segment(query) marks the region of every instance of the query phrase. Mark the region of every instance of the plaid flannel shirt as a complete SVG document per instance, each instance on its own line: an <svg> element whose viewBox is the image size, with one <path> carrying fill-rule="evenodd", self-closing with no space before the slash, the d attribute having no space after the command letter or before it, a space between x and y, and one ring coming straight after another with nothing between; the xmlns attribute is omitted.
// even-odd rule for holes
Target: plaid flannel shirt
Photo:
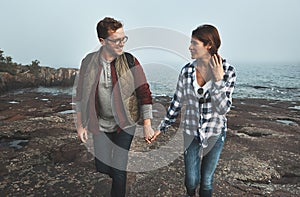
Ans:
<svg viewBox="0 0 300 197"><path fill-rule="evenodd" d="M213 82L210 88L203 93L203 98L209 102L200 103L196 92L195 91L193 83L195 79L195 69L196 61L189 63L182 68L178 80L176 90L170 105L168 108L166 116L161 122L158 128L160 131L165 132L176 120L181 110L185 108L181 121L184 131L188 134L200 137L201 143L205 143L209 137L218 135L221 133L222 129L227 130L227 121L225 114L229 111L232 104L232 94L235 86L236 78L235 68L224 60L223 61L224 76L222 80L217 82Z"/></svg>

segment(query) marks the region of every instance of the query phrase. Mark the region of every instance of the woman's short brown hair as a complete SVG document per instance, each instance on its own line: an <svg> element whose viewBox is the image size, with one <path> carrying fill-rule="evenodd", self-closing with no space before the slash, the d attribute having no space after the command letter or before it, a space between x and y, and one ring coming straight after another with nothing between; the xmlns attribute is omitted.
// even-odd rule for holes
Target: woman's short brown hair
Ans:
<svg viewBox="0 0 300 197"><path fill-rule="evenodd" d="M97 30L98 39L99 38L101 38L105 39L110 36L110 34L114 33L116 30L123 27L123 24L119 21L115 20L114 18L106 17L104 19L98 22L96 30Z"/></svg>
<svg viewBox="0 0 300 197"><path fill-rule="evenodd" d="M198 27L194 30L192 32L192 37L197 39L204 43L204 46L210 45L212 47L209 49L209 53L212 55L213 55L218 53L218 50L221 44L221 40L217 28L211 25L205 24Z"/></svg>

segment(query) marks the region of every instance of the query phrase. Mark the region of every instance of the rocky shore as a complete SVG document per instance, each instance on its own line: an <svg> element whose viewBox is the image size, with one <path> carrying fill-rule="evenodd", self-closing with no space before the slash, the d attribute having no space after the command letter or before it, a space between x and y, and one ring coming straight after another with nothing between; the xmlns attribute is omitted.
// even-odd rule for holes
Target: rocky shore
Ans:
<svg viewBox="0 0 300 197"><path fill-rule="evenodd" d="M43 93L28 92L26 93L3 93L0 97L0 196L109 196L110 186L111 181L109 177L95 172L93 157L90 148L81 143L77 138L72 109L72 97L68 95L54 95ZM234 99L234 106L228 115L228 131L226 141L215 176L215 196L300 196L300 101L281 101L257 99ZM185 192L184 184L183 157L179 146L170 150L170 156L173 150L176 156L172 161L159 168L153 167L159 164L154 162L149 164L151 171L128 171L128 196L184 196ZM177 136L177 123L169 132L160 136L152 145L146 145L140 133L135 136L131 149L131 153L141 153L142 156L154 150L160 150ZM155 98L153 127L157 126L164 114L165 109L170 99L166 97ZM129 167L135 170L138 163L131 161Z"/></svg>
<svg viewBox="0 0 300 197"><path fill-rule="evenodd" d="M49 67L39 66L39 62L37 60L32 62L32 65L21 65L14 63L10 63L0 62L0 95L10 90L25 88L29 88L43 86L47 87L60 86L60 87L65 86L73 86L74 82L78 69L72 68L59 68L57 69Z"/></svg>

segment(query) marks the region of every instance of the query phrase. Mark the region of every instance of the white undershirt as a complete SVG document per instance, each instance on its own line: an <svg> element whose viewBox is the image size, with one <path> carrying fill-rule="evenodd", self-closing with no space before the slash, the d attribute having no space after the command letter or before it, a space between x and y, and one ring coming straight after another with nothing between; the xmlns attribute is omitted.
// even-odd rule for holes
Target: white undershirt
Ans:
<svg viewBox="0 0 300 197"><path fill-rule="evenodd" d="M198 85L196 74L196 70L193 75L194 79L195 79L193 83L194 90L198 98L204 97L202 96L210 89L211 89L212 84L212 80L210 80L204 84L205 85L201 87L199 84ZM199 88L203 88L203 92L202 95L200 95L198 94L198 90Z"/></svg>

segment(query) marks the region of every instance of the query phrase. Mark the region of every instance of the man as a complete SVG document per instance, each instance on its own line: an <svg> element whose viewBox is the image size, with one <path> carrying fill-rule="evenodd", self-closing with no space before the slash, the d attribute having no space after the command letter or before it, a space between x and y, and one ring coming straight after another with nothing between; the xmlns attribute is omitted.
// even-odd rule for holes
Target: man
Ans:
<svg viewBox="0 0 300 197"><path fill-rule="evenodd" d="M86 143L88 137L87 132L91 132L93 136L95 155L95 163L97 171L107 174L112 178L111 196L125 196L126 190L126 170L128 154L135 130L137 122L140 116L143 118L145 139L149 144L154 132L151 127L152 111L152 100L151 93L142 68L137 59L130 54L123 51L124 44L128 39L124 32L122 23L112 18L106 17L97 24L97 32L99 41L102 45L100 50L89 54L82 60L76 92L77 130L78 136L82 142Z"/></svg>

